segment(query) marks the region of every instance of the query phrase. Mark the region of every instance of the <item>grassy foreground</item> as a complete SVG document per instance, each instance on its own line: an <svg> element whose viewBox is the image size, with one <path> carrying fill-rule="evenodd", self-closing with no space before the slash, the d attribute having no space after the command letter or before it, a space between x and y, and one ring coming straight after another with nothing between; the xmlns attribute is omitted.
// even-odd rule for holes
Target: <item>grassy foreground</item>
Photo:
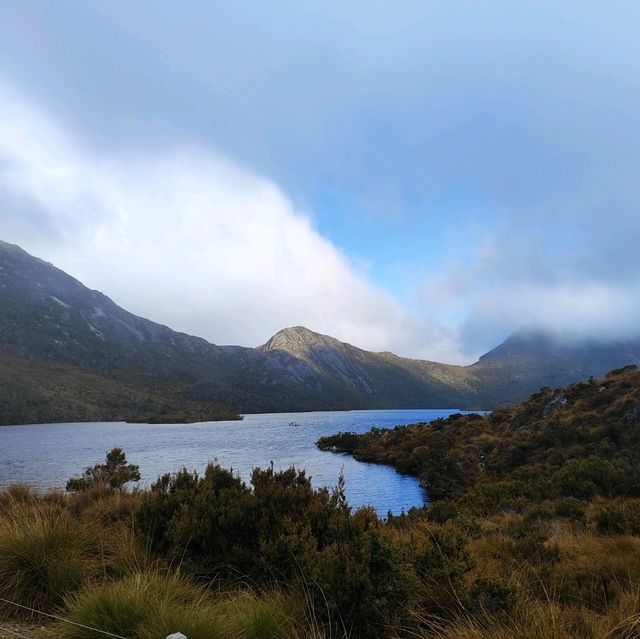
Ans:
<svg viewBox="0 0 640 639"><path fill-rule="evenodd" d="M369 509L354 511L347 505L341 483L332 491L313 488L303 471L256 469L247 484L230 471L211 464L202 475L185 470L161 477L149 490L128 492L104 486L78 485L76 493L38 494L21 485L0 492L0 596L34 610L52 613L78 625L49 620L45 629L53 638L86 639L101 637L92 627L129 639L159 639L179 630L191 639L280 638L559 639L640 638L640 371L627 369L560 391L543 390L522 405L481 418L472 416L362 435L340 434L321 443L428 478L435 505L382 521ZM40 622L37 613L0 603L0 617L25 624ZM41 634L24 630L30 638Z"/></svg>
<svg viewBox="0 0 640 639"><path fill-rule="evenodd" d="M0 494L0 597L21 604L22 609L0 601L0 625L33 635L71 639L91 639L102 636L89 628L104 630L119 636L144 639L161 638L178 630L192 639L230 639L235 636L253 639L284 637L327 637L308 613L304 594L276 582L260 589L239 579L202 578L183 570L150 550L143 534L136 531L136 517L144 500L144 494L104 490L95 490L71 496L61 493L35 494L26 487L14 486ZM39 615L35 611L53 614L74 623L64 623Z"/></svg>

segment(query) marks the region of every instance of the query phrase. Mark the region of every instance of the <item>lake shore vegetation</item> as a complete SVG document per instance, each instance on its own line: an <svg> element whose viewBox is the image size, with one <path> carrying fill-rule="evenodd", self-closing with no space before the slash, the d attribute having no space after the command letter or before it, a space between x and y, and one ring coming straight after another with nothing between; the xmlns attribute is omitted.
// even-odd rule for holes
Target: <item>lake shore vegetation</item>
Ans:
<svg viewBox="0 0 640 639"><path fill-rule="evenodd" d="M544 389L519 406L483 416L456 416L432 423L324 438L319 445L328 450L343 451L422 477L433 505L381 520L371 508L352 509L345 498L343 479L333 490L315 488L302 470L255 469L247 483L231 470L211 463L202 474L185 469L161 477L148 489L124 489L137 476L120 450L105 461L77 479L74 492L39 493L21 485L0 492L0 618L32 622L43 613L58 616L44 626L51 636L80 639L99 636L93 628L131 639L155 639L180 630L191 639L242 637L296 639L366 638L477 639L630 639L640 635L640 371L628 368L561 390Z"/></svg>

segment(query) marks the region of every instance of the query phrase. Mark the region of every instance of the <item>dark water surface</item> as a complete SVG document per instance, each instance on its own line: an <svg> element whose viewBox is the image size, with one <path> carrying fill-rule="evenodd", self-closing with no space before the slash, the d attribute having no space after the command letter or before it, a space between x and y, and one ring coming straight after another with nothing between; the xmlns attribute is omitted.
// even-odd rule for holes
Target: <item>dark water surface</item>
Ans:
<svg viewBox="0 0 640 639"><path fill-rule="evenodd" d="M365 432L374 426L386 427L433 420L459 411L452 409L432 410L400 410L348 411L246 415L243 421L214 422L185 425L158 425L111 423L73 423L0 427L0 487L13 483L25 483L41 488L62 488L69 477L104 458L105 452L117 445L124 449L130 462L140 465L143 485L148 485L159 475L184 467L202 470L211 459L237 471L248 480L251 469L257 466L265 467L273 461L276 468L292 466L306 469L315 486L334 486L343 467L348 500L353 506L372 505L383 517L389 511L396 513L424 503L425 496L416 478L400 475L388 467L358 462L348 456L319 451L314 444L319 437L342 431Z"/></svg>

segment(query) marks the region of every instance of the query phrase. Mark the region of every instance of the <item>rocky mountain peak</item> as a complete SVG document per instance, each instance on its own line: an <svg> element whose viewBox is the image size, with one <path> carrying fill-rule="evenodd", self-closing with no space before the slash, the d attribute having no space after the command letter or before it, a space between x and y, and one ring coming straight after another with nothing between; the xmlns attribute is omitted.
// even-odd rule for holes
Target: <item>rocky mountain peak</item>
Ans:
<svg viewBox="0 0 640 639"><path fill-rule="evenodd" d="M278 332L274 335L263 345L259 347L262 351L284 350L294 355L299 356L307 355L309 351L320 346L338 348L341 344L339 341L332 337L315 332L303 326L296 326L286 328Z"/></svg>

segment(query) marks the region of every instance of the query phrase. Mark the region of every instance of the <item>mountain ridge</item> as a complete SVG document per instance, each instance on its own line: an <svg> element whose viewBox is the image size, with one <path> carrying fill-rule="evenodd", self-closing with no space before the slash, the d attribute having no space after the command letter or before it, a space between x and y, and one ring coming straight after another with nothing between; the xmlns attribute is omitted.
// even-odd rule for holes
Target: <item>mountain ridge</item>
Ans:
<svg viewBox="0 0 640 639"><path fill-rule="evenodd" d="M110 420L197 421L229 417L239 413L374 408L493 408L519 400L545 385L561 386L627 364L640 363L640 339L610 345L591 342L583 346L556 346L548 340L516 333L469 367L402 357L388 352L371 352L301 326L286 327L257 348L217 345L127 312L100 291L93 291L63 271L15 246L0 242L0 424L41 421Z"/></svg>

